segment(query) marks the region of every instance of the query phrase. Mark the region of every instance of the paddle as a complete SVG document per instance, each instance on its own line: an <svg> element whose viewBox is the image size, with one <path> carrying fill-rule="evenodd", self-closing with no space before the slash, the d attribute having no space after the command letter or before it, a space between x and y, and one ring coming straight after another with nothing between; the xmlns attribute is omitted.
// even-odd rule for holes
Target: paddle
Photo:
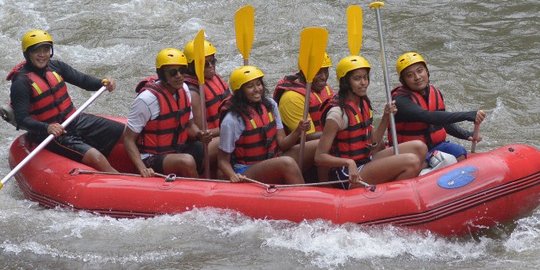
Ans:
<svg viewBox="0 0 540 270"><path fill-rule="evenodd" d="M392 99L391 98L389 78L387 68L387 61L385 53L385 48L384 43L382 26L380 13L379 9L384 6L384 2L374 2L370 4L369 3L369 7L375 10L376 14L377 27L380 44L381 55L382 59L382 64L385 83L386 97L387 103L391 103ZM395 123L394 115L390 113L390 125L394 154L399 154L397 138Z"/></svg>
<svg viewBox="0 0 540 270"><path fill-rule="evenodd" d="M202 126L201 128L205 133L207 129L206 114L206 107L204 87L205 80L204 75L205 64L204 41L205 41L204 34L204 30L200 30L197 34L194 40L194 58L195 72L198 79L199 87L200 102L202 121ZM208 144L204 143L203 145L204 155L204 178L210 178L210 162L208 154Z"/></svg>
<svg viewBox="0 0 540 270"><path fill-rule="evenodd" d="M303 115L303 121L306 121L308 116L311 87L312 82L315 76L319 71L323 61L328 38L328 33L326 29L319 27L309 27L302 30L300 34L299 66L306 79L306 88L305 101ZM303 160L306 136L305 131L302 131L301 136L299 159L299 166L302 171L303 168Z"/></svg>
<svg viewBox="0 0 540 270"><path fill-rule="evenodd" d="M474 126L473 137L471 147L471 153L475 153L476 146L479 135L479 130L480 124L475 123Z"/></svg>
<svg viewBox="0 0 540 270"><path fill-rule="evenodd" d="M358 55L361 49L362 43L362 35L363 15L361 7L357 5L352 5L348 7L346 12L347 16L347 22L348 42L349 50L351 55Z"/></svg>
<svg viewBox="0 0 540 270"><path fill-rule="evenodd" d="M248 65L248 61L250 54L251 49L254 38L254 13L255 11L253 7L249 5L246 5L236 11L234 19L235 26L236 40L236 44L238 49L242 55L244 61L244 65Z"/></svg>
<svg viewBox="0 0 540 270"><path fill-rule="evenodd" d="M36 155L44 148L54 139L54 135L51 134L43 141L27 156L11 171L0 181L0 191L4 184L13 176L24 166ZM63 128L65 128L96 99L107 89L103 86L94 94L81 106L69 117L61 124Z"/></svg>

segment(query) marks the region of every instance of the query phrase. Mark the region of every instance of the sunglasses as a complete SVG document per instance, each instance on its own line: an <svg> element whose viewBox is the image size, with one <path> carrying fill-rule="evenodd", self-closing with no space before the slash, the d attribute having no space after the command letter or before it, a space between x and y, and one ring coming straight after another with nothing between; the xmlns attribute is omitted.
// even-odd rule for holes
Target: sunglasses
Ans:
<svg viewBox="0 0 540 270"><path fill-rule="evenodd" d="M182 74L182 75L187 73L187 67L181 67L177 68L171 68L164 71L171 77L172 77L176 76L178 73Z"/></svg>
<svg viewBox="0 0 540 270"><path fill-rule="evenodd" d="M211 66L209 65L214 66L215 66L217 62L217 60L215 57L214 59L207 61L205 61L205 68Z"/></svg>

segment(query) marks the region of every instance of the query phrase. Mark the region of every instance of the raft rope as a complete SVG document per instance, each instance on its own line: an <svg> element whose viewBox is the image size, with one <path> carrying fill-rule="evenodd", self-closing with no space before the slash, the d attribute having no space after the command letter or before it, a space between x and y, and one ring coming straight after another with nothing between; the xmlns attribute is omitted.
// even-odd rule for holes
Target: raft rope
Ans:
<svg viewBox="0 0 540 270"><path fill-rule="evenodd" d="M333 185L334 184L347 183L350 181L348 180L341 180L329 181L313 183L295 184L284 184L276 185L263 183L259 181L246 177L242 177L243 180L261 185L267 188L268 189L277 189L302 187L317 186ZM370 191L375 191L375 185L371 185L363 181L359 181L358 183L362 184L364 187Z"/></svg>
<svg viewBox="0 0 540 270"><path fill-rule="evenodd" d="M267 184L254 179L249 178L244 176L242 180L256 184L266 188L267 192L274 192L278 189L304 187L330 185L344 183L348 183L350 180L341 180L320 182L316 183L294 184L282 184L278 185L272 184ZM159 173L154 173L155 176L159 177L164 178L166 182L172 182L176 180L190 180L211 182L228 183L232 183L227 180L214 179L200 178L193 178L179 177L174 174L169 174L167 175ZM69 173L71 175L87 174L102 175L113 175L124 176L143 177L139 174L129 173L111 172L107 172L87 170L77 168L73 168ZM371 185L363 181L359 181L358 183L362 184L367 190L371 191L375 191L376 185Z"/></svg>
<svg viewBox="0 0 540 270"><path fill-rule="evenodd" d="M71 175L87 174L102 175L111 175L124 176L143 177L139 174L129 173L111 172L107 172L87 170L77 168L73 168L69 173ZM191 180L202 181L215 182L230 183L230 181L225 180L213 179L197 178L193 178L179 177L174 174L169 174L167 175L158 173L154 173L155 176L159 177L164 178L166 182L172 182L176 180Z"/></svg>

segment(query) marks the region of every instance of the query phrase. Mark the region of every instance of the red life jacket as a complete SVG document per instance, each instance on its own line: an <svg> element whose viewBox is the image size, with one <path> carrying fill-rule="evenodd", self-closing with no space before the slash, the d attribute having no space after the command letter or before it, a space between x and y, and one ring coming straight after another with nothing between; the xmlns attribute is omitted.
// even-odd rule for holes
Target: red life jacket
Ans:
<svg viewBox="0 0 540 270"><path fill-rule="evenodd" d="M181 145L185 144L188 138L188 132L186 128L190 120L191 105L183 88L177 89L176 98L168 91L158 83L151 81L152 77L145 79L147 81L143 87L139 89L139 93L145 91L149 91L157 97L160 108L160 112L157 118L148 122L139 135L137 141L137 145L140 151L146 153L157 154L174 153Z"/></svg>
<svg viewBox="0 0 540 270"><path fill-rule="evenodd" d="M253 164L277 156L278 145L277 144L277 130L275 117L272 112L267 110L265 106L262 103L260 104L262 113L260 114L253 108L250 105L249 109L250 117L242 115L245 125L245 129L235 144L235 149L233 153L233 160L235 163L246 164Z"/></svg>
<svg viewBox="0 0 540 270"><path fill-rule="evenodd" d="M232 96L227 83L225 82L216 74L212 79L206 79L204 85L205 96L206 112L207 124L209 129L219 128L219 107L222 101L229 96ZM185 83L198 87L198 80L196 76L186 74L184 77Z"/></svg>
<svg viewBox="0 0 540 270"><path fill-rule="evenodd" d="M398 143L401 143L413 140L420 140L427 144L429 149L430 148L446 140L446 132L443 126L437 126L422 122L414 122L396 121L396 131ZM445 106L444 101L439 90L430 84L428 96L428 103L420 93L408 90L402 86L400 86L392 90L392 96L394 99L399 96L406 96L423 109L429 111L445 111ZM392 142L391 134L389 131L389 141Z"/></svg>
<svg viewBox="0 0 540 270"><path fill-rule="evenodd" d="M34 72L29 72L25 73L30 82L31 89L32 93L31 98L30 116L38 121L49 123L63 123L70 115L74 113L75 108L67 91L67 87L65 82L60 74L47 68L45 72L45 78L41 77ZM23 67L25 62L22 62L13 68L7 78L10 81L16 74L20 72Z"/></svg>
<svg viewBox="0 0 540 270"><path fill-rule="evenodd" d="M334 140L331 151L335 156L343 158L349 158L355 160L356 164L359 165L364 164L370 161L371 148L369 147L372 131L373 115L371 107L368 101L362 98L362 109L352 101L348 101L342 109L346 114L348 118L348 124L346 129L338 131ZM339 106L336 97L324 103L321 111L324 118L332 107Z"/></svg>
<svg viewBox="0 0 540 270"><path fill-rule="evenodd" d="M331 99L334 95L333 91L328 85L319 93L310 90L309 107L309 113L310 117L313 122L316 131L322 131L321 114L320 108L322 104L325 100ZM302 83L298 80L298 76L293 75L291 76L287 76L280 80L275 88L273 97L275 101L279 104L282 95L287 91L294 91L300 94L305 97L306 93L306 84Z"/></svg>
<svg viewBox="0 0 540 270"><path fill-rule="evenodd" d="M136 93L139 94L144 90L147 89L144 87L149 86L149 87L155 84L158 80L158 76L156 75L150 75L139 82L136 87L135 90Z"/></svg>

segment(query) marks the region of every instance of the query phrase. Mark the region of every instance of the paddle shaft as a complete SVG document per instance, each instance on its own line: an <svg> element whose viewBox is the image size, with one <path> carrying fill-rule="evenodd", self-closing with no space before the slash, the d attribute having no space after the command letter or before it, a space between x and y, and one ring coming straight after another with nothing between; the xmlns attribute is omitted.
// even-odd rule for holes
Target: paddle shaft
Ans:
<svg viewBox="0 0 540 270"><path fill-rule="evenodd" d="M474 125L473 138L471 146L471 153L475 153L476 149L476 146L479 134L479 127L480 125L475 123Z"/></svg>
<svg viewBox="0 0 540 270"><path fill-rule="evenodd" d="M207 119L205 93L204 87L205 81L204 71L205 67L205 61L204 38L204 30L200 30L197 34L194 40L194 58L195 70L199 85L200 106L201 116L201 125L200 129L204 132L207 132ZM208 144L203 143L204 159L204 178L210 178L210 168L209 166L210 162L208 154Z"/></svg>
<svg viewBox="0 0 540 270"><path fill-rule="evenodd" d="M309 108L309 99L311 91L312 83L307 81L306 86L306 92L304 104L303 119L303 121L306 121L308 116ZM303 129L301 135L300 145L299 158L299 165L301 172L303 169L303 161L306 138L306 133Z"/></svg>
<svg viewBox="0 0 540 270"><path fill-rule="evenodd" d="M384 79L386 93L386 97L387 103L391 103L391 98L389 78L387 68L387 59L385 53L385 48L384 43L382 26L380 12L379 7L375 6L376 17L378 33L380 44L381 55L382 59L382 63ZM395 122L394 116L391 112L389 115L390 125L390 130L391 134L394 153L395 155L399 154Z"/></svg>
<svg viewBox="0 0 540 270"><path fill-rule="evenodd" d="M204 88L204 84L199 84L200 103L202 122L201 120L202 125L201 129L205 132L206 132L208 128L207 125L207 120L206 105ZM207 143L203 143L204 159L204 177L206 178L210 178L210 162L208 154L208 145Z"/></svg>
<svg viewBox="0 0 540 270"><path fill-rule="evenodd" d="M27 156L11 171L1 180L0 185L0 190L6 182L13 176L24 166L36 155L44 148L54 139L54 135L51 134L43 141ZM61 124L64 129L78 116L106 90L106 86L102 86L98 91L81 106L67 119Z"/></svg>

